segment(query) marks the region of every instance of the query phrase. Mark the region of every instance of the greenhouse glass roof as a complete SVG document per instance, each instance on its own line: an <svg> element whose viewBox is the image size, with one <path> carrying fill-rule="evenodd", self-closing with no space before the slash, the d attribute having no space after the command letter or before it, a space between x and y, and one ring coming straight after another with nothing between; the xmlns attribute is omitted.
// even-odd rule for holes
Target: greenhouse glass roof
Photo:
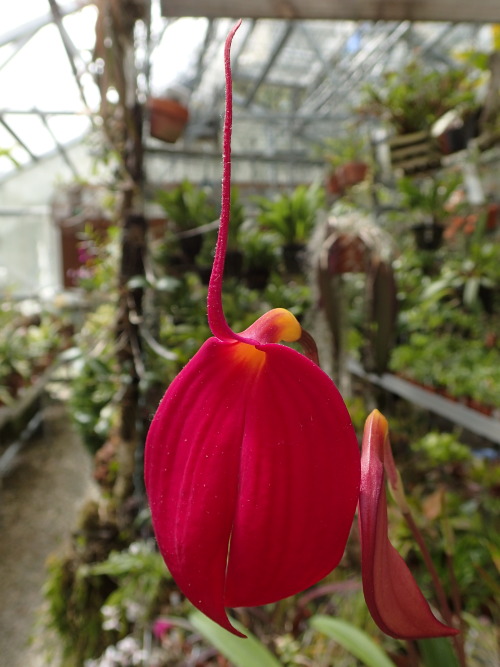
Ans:
<svg viewBox="0 0 500 667"><path fill-rule="evenodd" d="M350 117L362 82L380 79L384 72L398 67L417 54L438 66L449 64L458 49L491 48L491 26L475 23L429 23L404 20L295 20L291 18L246 18L234 47L233 60L235 87L235 117L240 130L235 133L235 152L249 159L311 159L311 147L327 135L335 134ZM27 0L10 4L8 12L4 11L0 41L0 180L51 154L58 154L69 178L81 179L80 166L67 148L99 125L100 94L97 82L101 63L94 52L96 22L99 3L82 0ZM168 90L189 102L190 122L183 141L166 149L153 141L150 148L165 153L197 155L220 154L218 142L223 96L222 45L233 19L177 17L180 3L133 0L118 5L125 17L132 4L143 6L144 20L136 25L136 63L139 101ZM208 10L214 14L229 7L228 3L189 3L187 7L193 14ZM295 2L304 16L306 3ZM312 3L309 10L314 11L317 3Z"/></svg>

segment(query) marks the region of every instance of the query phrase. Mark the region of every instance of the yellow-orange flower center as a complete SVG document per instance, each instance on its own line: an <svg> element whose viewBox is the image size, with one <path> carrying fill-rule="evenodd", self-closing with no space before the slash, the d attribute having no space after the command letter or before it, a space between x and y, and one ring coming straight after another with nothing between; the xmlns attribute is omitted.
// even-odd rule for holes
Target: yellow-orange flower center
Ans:
<svg viewBox="0 0 500 667"><path fill-rule="evenodd" d="M302 335L302 329L299 323L293 314L284 308L275 308L262 315L259 319L241 334L242 336L254 339L263 344L268 343L277 343L281 341L290 342L298 341Z"/></svg>

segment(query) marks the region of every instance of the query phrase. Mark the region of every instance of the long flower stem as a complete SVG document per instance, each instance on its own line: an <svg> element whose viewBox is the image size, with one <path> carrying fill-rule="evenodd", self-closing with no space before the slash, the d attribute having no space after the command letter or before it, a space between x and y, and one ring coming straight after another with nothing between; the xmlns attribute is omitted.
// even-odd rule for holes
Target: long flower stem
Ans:
<svg viewBox="0 0 500 667"><path fill-rule="evenodd" d="M222 291L224 268L230 216L231 182L231 144L232 122L232 83L230 54L231 46L234 35L241 24L241 20L233 27L226 40L224 54L225 76L226 88L224 126L223 133L223 168L221 198L221 210L219 230L213 265L208 288L207 307L208 322L213 335L222 340L232 340L236 337L230 328L225 318L222 302Z"/></svg>

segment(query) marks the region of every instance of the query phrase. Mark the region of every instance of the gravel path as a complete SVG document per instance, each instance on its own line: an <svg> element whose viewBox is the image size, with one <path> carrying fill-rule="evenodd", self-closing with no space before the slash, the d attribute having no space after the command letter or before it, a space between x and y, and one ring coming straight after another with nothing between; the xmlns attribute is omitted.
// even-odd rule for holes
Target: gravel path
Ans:
<svg viewBox="0 0 500 667"><path fill-rule="evenodd" d="M35 627L43 600L41 591L45 578L45 563L48 556L62 547L75 525L79 508L86 497L94 492L91 474L91 460L71 426L62 404L51 404L45 410L46 417L43 435L32 440L20 454L13 469L0 483L0 667L47 667L50 662L43 652L44 638Z"/></svg>

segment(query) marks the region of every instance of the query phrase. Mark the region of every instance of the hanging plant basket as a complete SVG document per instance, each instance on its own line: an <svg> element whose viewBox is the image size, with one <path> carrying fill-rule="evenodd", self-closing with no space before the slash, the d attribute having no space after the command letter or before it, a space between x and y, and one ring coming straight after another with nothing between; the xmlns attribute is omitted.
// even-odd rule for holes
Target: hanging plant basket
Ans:
<svg viewBox="0 0 500 667"><path fill-rule="evenodd" d="M368 166L365 162L359 161L351 161L353 162L348 162L338 168L337 172L336 172L338 180L343 188L353 186L364 181L366 178L368 170Z"/></svg>
<svg viewBox="0 0 500 667"><path fill-rule="evenodd" d="M338 195L342 194L343 190L343 186L336 171L332 171L328 173L326 183L326 188L329 193L334 195Z"/></svg>
<svg viewBox="0 0 500 667"><path fill-rule="evenodd" d="M438 168L441 164L441 155L436 142L428 131L421 131L408 134L400 135L393 137L389 142L391 162L393 169L401 169L405 175L423 173Z"/></svg>
<svg viewBox="0 0 500 667"><path fill-rule="evenodd" d="M182 134L189 118L189 113L187 108L175 100L164 98L151 98L148 103L150 119L150 135L155 138L168 143L175 143Z"/></svg>
<svg viewBox="0 0 500 667"><path fill-rule="evenodd" d="M463 117L456 117L439 133L436 136L440 150L445 155L451 154L466 149L470 140L478 137L480 132L480 119L482 108L466 113Z"/></svg>

